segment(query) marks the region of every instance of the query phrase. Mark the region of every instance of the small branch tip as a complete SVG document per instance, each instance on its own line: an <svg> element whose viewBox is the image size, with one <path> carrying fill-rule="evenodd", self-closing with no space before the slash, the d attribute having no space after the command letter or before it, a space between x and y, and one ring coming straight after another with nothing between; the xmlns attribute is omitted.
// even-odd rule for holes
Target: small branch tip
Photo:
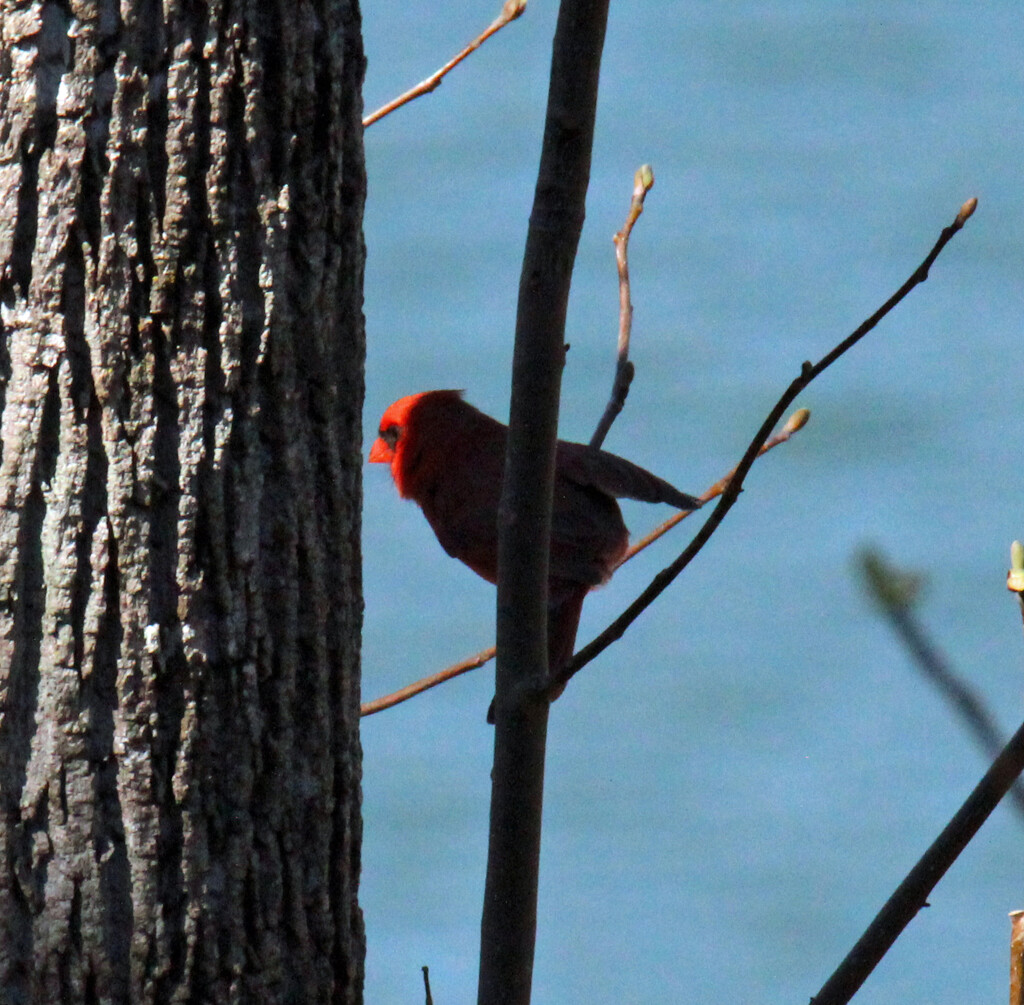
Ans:
<svg viewBox="0 0 1024 1005"><path fill-rule="evenodd" d="M527 4L527 0L506 0L502 8L502 19L507 22L516 19L525 11Z"/></svg>
<svg viewBox="0 0 1024 1005"><path fill-rule="evenodd" d="M636 171L634 181L635 189L640 190L644 193L648 192L653 186L655 180L652 166L649 164L644 164Z"/></svg>
<svg viewBox="0 0 1024 1005"><path fill-rule="evenodd" d="M1024 546L1018 539L1011 544L1011 566L1007 576L1007 589L1018 594L1024 594Z"/></svg>
<svg viewBox="0 0 1024 1005"><path fill-rule="evenodd" d="M956 218L956 223L961 226L967 221L974 212L978 203L977 197L972 197L964 202L959 211Z"/></svg>
<svg viewBox="0 0 1024 1005"><path fill-rule="evenodd" d="M783 428L783 432L787 434L795 433L804 427L810 419L811 413L809 409L805 408L801 408L792 414L788 419Z"/></svg>

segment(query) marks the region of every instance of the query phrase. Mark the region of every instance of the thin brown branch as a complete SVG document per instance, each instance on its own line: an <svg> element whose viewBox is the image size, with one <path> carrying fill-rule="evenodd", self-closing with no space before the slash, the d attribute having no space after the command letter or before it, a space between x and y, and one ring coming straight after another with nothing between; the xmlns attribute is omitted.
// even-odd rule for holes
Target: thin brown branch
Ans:
<svg viewBox="0 0 1024 1005"><path fill-rule="evenodd" d="M618 414L622 411L636 369L629 359L629 353L633 313L628 265L628 243L633 226L643 211L645 197L655 182L652 167L645 164L636 171L630 208L624 225L613 237L616 253L620 303L616 369L611 395L590 443L594 447L600 447Z"/></svg>
<svg viewBox="0 0 1024 1005"><path fill-rule="evenodd" d="M642 612L662 593L703 548L739 497L746 476L785 411L811 382L867 334L918 285L927 279L930 267L946 245L961 228L976 208L977 200L971 197L960 209L953 223L946 227L924 260L898 290L874 313L816 364L805 362L800 372L779 399L752 440L715 508L687 547L677 559L659 573L633 603L609 626L590 643L582 648L552 681L548 693L558 694L579 670L621 637Z"/></svg>
<svg viewBox="0 0 1024 1005"><path fill-rule="evenodd" d="M927 902L928 896L1005 794L1024 768L1024 726L1022 724L960 809L896 890L841 964L811 1001L811 1005L845 1005L855 994L904 929Z"/></svg>
<svg viewBox="0 0 1024 1005"><path fill-rule="evenodd" d="M525 10L527 0L506 0L498 17L481 34L449 61L433 74L412 88L362 119L364 129L368 127L402 106L425 94L429 93L439 87L444 77L488 39L508 24L518 18Z"/></svg>
<svg viewBox="0 0 1024 1005"><path fill-rule="evenodd" d="M1010 913L1011 925L1011 941L1010 945L1011 957L1010 986L1009 1005L1024 1005L1024 911L1017 910Z"/></svg>
<svg viewBox="0 0 1024 1005"><path fill-rule="evenodd" d="M360 715L364 717L392 707L436 686L482 666L495 656L495 648L491 647L433 674L412 683L395 692L363 704ZM617 567L621 566L677 525L694 511L680 511L635 543L627 552ZM800 409L792 414L781 431L767 442L761 450L763 454L785 442L807 423L811 413L806 409ZM705 491L699 498L705 503L721 494L734 472L729 473Z"/></svg>
<svg viewBox="0 0 1024 1005"><path fill-rule="evenodd" d="M360 715L365 717L394 706L438 685L479 667L490 661L495 656L495 648L491 647L432 675L414 682L399 690L369 702L362 704Z"/></svg>
<svg viewBox="0 0 1024 1005"><path fill-rule="evenodd" d="M917 617L914 607L920 592L921 577L895 568L878 551L866 550L860 555L858 563L869 595L906 647L915 665L926 678L930 680L988 757L995 757L1003 747L1004 740L981 696L950 666ZM1018 779L1010 790L1011 803L1020 816L1024 817L1024 784Z"/></svg>

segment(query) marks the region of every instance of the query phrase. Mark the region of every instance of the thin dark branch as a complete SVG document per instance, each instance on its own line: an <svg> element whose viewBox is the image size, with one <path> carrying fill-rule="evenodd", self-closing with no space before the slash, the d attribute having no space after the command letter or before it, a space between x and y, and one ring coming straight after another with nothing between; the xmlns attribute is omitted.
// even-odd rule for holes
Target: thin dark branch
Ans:
<svg viewBox="0 0 1024 1005"><path fill-rule="evenodd" d="M747 473L782 416L799 394L818 376L876 326L913 288L926 280L931 266L939 254L974 211L978 200L973 198L964 203L952 224L944 228L938 240L921 264L889 300L816 364L804 362L800 375L793 380L764 421L736 468L735 474L710 516L678 558L655 576L651 583L623 613L591 642L580 650L551 684L549 693L558 694L578 671L622 636L639 615L657 598L701 550L737 500Z"/></svg>
<svg viewBox="0 0 1024 1005"><path fill-rule="evenodd" d="M429 969L427 965L422 966L422 970L425 992L425 1005L433 1005L433 1001L431 991L429 977Z"/></svg>
<svg viewBox="0 0 1024 1005"><path fill-rule="evenodd" d="M926 905L928 896L981 826L1024 768L1024 726L1022 724L954 817L896 890L839 967L811 1001L811 1005L843 1005L851 999L917 912Z"/></svg>
<svg viewBox="0 0 1024 1005"><path fill-rule="evenodd" d="M886 612L892 626L906 645L920 670L934 683L974 736L988 757L994 757L1002 747L1003 741L991 715L981 699L949 666L917 620L912 611L907 609L895 609ZM1024 783L1018 781L1012 787L1009 794L1015 809L1024 817Z"/></svg>

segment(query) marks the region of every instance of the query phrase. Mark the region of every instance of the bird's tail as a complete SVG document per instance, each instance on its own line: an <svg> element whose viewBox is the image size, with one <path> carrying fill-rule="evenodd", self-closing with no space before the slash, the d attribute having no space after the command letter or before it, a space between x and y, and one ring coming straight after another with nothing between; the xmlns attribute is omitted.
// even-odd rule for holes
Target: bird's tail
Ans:
<svg viewBox="0 0 1024 1005"><path fill-rule="evenodd" d="M552 582L549 597L548 644L549 654L549 673L552 679L557 679L559 673L568 663L574 654L575 642L584 599L590 588L577 583L558 585ZM556 700L564 690L565 683L548 693L551 701ZM487 713L487 723L495 723L493 699Z"/></svg>
<svg viewBox="0 0 1024 1005"><path fill-rule="evenodd" d="M552 595L549 599L548 640L549 672L552 679L556 679L563 668L569 663L574 653L576 638L583 602L590 588L580 584L572 584L572 590L561 596L552 583ZM561 695L565 685L563 684L548 695L553 702Z"/></svg>

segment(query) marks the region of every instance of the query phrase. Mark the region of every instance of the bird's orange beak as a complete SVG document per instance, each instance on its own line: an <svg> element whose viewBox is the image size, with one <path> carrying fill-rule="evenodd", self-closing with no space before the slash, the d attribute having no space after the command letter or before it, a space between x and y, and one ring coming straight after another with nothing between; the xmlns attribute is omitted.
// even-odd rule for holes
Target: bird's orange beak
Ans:
<svg viewBox="0 0 1024 1005"><path fill-rule="evenodd" d="M383 438L378 437L374 442L371 448L368 459L369 463L389 463L393 460L394 454L393 448L386 443Z"/></svg>

